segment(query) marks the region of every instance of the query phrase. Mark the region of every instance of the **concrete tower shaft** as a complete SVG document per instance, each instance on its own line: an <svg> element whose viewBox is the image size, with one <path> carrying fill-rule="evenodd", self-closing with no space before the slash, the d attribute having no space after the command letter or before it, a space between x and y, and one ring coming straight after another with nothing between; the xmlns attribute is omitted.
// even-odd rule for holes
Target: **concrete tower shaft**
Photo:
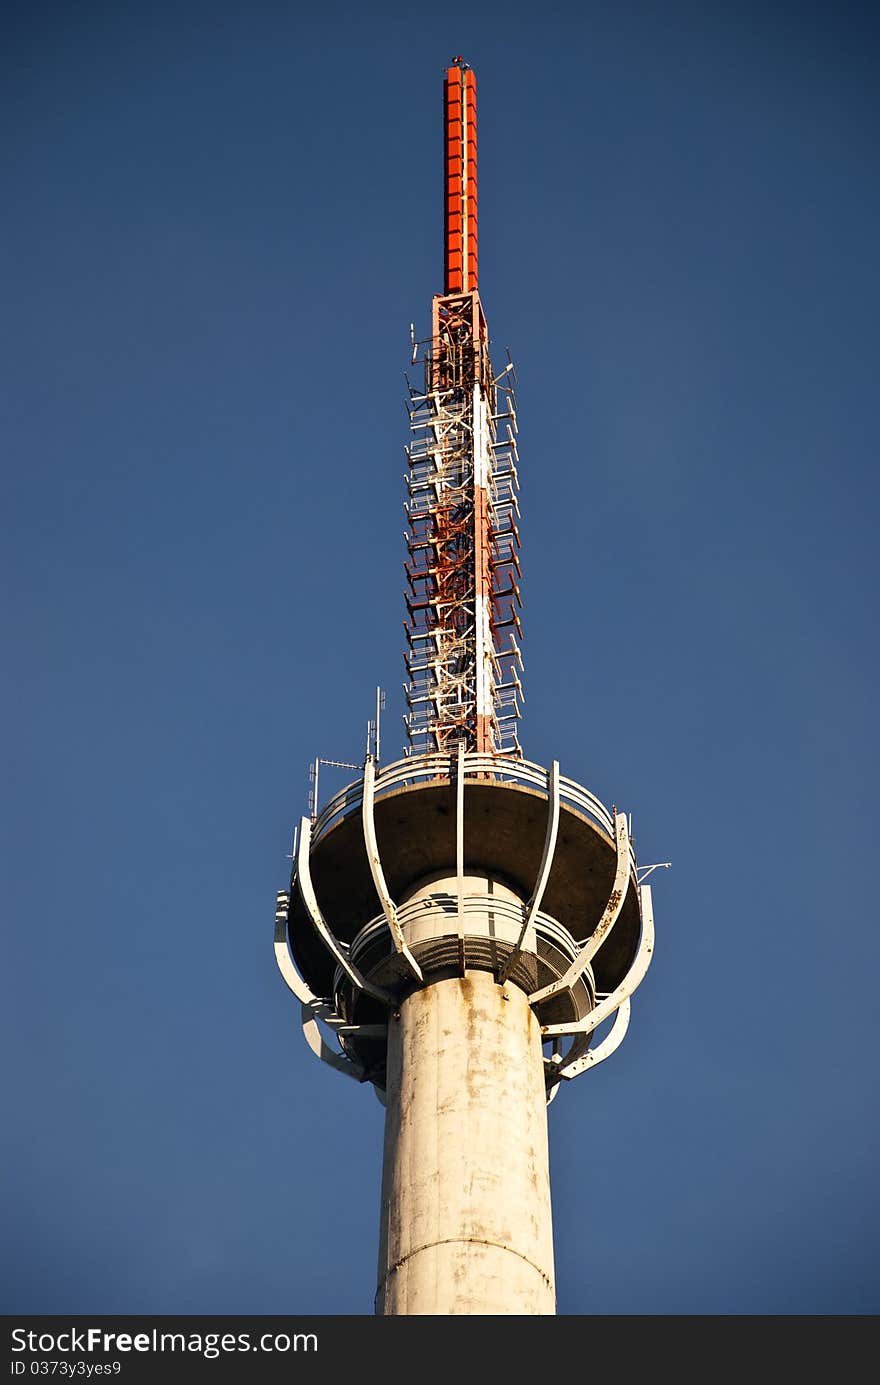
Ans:
<svg viewBox="0 0 880 1385"><path fill-rule="evenodd" d="M398 1019L388 1028L387 1101L376 1312L383 1315L424 1314L543 1315L555 1312L555 1299L546 1106L540 1027L524 993L514 986L498 986L490 973L473 970L414 992L400 1007Z"/></svg>

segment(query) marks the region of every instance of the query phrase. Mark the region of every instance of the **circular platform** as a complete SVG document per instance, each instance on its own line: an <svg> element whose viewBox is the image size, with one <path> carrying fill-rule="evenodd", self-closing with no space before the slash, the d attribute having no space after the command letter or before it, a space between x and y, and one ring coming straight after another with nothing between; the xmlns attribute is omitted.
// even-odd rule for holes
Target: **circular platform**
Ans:
<svg viewBox="0 0 880 1385"><path fill-rule="evenodd" d="M522 900L530 897L540 869L548 816L548 793L540 789L488 774L464 780L464 857L466 874L486 873L508 885ZM391 898L406 899L415 883L437 873L447 874L456 857L456 782L451 772L382 790L382 775L377 778L374 818L379 854ZM362 780L344 790L319 817L308 862L318 903L330 929L342 944L350 946L358 934L382 912L370 870L361 818ZM581 943L591 934L606 907L615 876L616 850L613 836L594 819L606 811L582 789L583 801L597 803L594 816L562 799L556 848L541 909ZM613 990L628 972L637 951L640 929L638 888L634 860L618 923L592 961L596 987L601 993ZM290 901L290 943L297 965L317 995L331 995L336 964L312 926L294 881Z"/></svg>

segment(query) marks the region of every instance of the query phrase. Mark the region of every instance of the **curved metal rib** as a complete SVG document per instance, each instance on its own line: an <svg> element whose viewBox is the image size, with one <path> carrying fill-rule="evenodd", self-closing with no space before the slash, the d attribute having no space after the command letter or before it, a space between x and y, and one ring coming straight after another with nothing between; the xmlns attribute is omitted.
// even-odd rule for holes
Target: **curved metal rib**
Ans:
<svg viewBox="0 0 880 1385"><path fill-rule="evenodd" d="M308 1005L318 999L314 994L296 967L290 953L288 936L289 894L285 891L279 891L276 896L276 905L274 947L275 959L282 977L290 990L301 1004Z"/></svg>
<svg viewBox="0 0 880 1385"><path fill-rule="evenodd" d="M554 760L548 772L548 819L542 858L535 888L526 910L517 943L503 966L498 979L499 984L503 984L520 957L524 940L539 911L553 862L558 832L560 809L559 786L559 762Z"/></svg>
<svg viewBox="0 0 880 1385"><path fill-rule="evenodd" d="M364 1068L344 1054L331 1049L325 1041L319 1027L318 1020L325 1022L337 1032L357 1034L367 1037L378 1036L387 1032L386 1026L348 1026L326 1002L316 997L296 967L290 954L288 932L288 912L289 896L285 890L276 895L276 906L274 948L276 961L283 979L301 1005L303 1032L308 1046L319 1059L335 1069L361 1081L364 1075Z"/></svg>
<svg viewBox="0 0 880 1385"><path fill-rule="evenodd" d="M372 757L367 757L364 770L362 813L363 829L369 865L374 885L397 953L402 957L413 976L420 982L424 979L421 969L407 946L397 915L396 907L390 896L382 869L375 829L374 806L375 765Z"/></svg>
<svg viewBox="0 0 880 1385"><path fill-rule="evenodd" d="M561 1065L559 1071L560 1077L569 1080L584 1071L595 1066L609 1057L622 1043L628 1029L631 1013L631 1002L628 997L620 1005L611 1029L605 1039L594 1048L589 1049L583 1056L572 1052Z"/></svg>
<svg viewBox="0 0 880 1385"><path fill-rule="evenodd" d="M598 1025L611 1016L636 989L647 971L652 957L654 944L654 928L651 887L643 884L640 889L642 927L638 951L629 971L620 985L587 1015L582 1020L546 1026L542 1026L542 1038L546 1039L568 1034L585 1035L591 1033ZM588 1065L589 1054L577 1060L578 1065L573 1062L567 1076L571 1077Z"/></svg>
<svg viewBox="0 0 880 1385"><path fill-rule="evenodd" d="M556 1055L553 1060L545 1060L545 1071L550 1074L555 1085L550 1089L555 1092L562 1079L569 1080L586 1070L595 1066L613 1054L623 1041L628 1028L631 1011L630 999L625 999L618 1010L612 1027L605 1039L594 1048L590 1048L590 1035L577 1034L566 1055Z"/></svg>
<svg viewBox="0 0 880 1385"><path fill-rule="evenodd" d="M390 1006L397 1003L390 992L368 981L343 951L324 919L319 907L311 879L309 865L310 834L311 828L310 819L304 816L301 820L298 846L296 879L299 892L313 925L327 948L354 986Z"/></svg>
<svg viewBox="0 0 880 1385"><path fill-rule="evenodd" d="M321 1032L313 1006L303 1003L301 1013L303 1034L310 1049L324 1063L347 1076L362 1082L366 1071L360 1063L356 1063L343 1053L333 1050L326 1042Z"/></svg>
<svg viewBox="0 0 880 1385"><path fill-rule="evenodd" d="M276 961L285 983L302 1005L310 1007L313 1014L337 1033L367 1037L379 1037L387 1034L387 1025L376 1025L350 1024L339 1015L329 1002L315 995L296 967L289 949L288 918L289 897L286 891L279 891L276 897L276 914L274 947Z"/></svg>
<svg viewBox="0 0 880 1385"><path fill-rule="evenodd" d="M629 842L625 814L614 811L614 825L617 848L617 861L614 882L605 910L598 924L562 977L530 995L530 1004L534 1005L572 986L582 974L592 958L606 939L618 918L626 895L629 871ZM577 1032L573 1030L551 1030L546 1032Z"/></svg>

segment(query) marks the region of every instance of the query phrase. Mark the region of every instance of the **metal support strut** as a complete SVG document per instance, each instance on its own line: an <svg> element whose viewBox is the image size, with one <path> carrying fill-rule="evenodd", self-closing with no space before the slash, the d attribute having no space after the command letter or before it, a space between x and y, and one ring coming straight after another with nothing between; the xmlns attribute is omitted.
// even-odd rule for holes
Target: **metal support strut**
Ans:
<svg viewBox="0 0 880 1385"><path fill-rule="evenodd" d="M614 825L617 848L617 861L614 881L607 905L599 922L564 975L550 984L531 994L530 1003L534 1005L572 986L580 977L593 957L610 933L620 914L626 893L629 874L629 840L625 814L614 811Z"/></svg>
<svg viewBox="0 0 880 1385"><path fill-rule="evenodd" d="M402 957L414 978L421 983L424 979L422 971L406 943L399 921L396 907L390 896L381 863L375 829L374 810L375 775L375 761L368 755L364 768L362 812L362 823L369 865L375 889L389 928L396 952Z"/></svg>
<svg viewBox="0 0 880 1385"><path fill-rule="evenodd" d="M503 985L520 957L524 941L538 914L552 866L558 833L560 807L559 788L559 761L553 761L548 773L548 820L541 863L535 888L525 911L521 930L515 946L502 968L497 982Z"/></svg>
<svg viewBox="0 0 880 1385"><path fill-rule="evenodd" d="M349 959L325 921L319 907L310 876L309 855L311 832L311 821L304 816L301 820L298 846L296 880L301 898L313 925L328 950L354 986L389 1006L395 1005L395 999L389 991L367 980Z"/></svg>
<svg viewBox="0 0 880 1385"><path fill-rule="evenodd" d="M638 950L630 970L617 988L606 997L583 1020L542 1026L542 1037L546 1039L564 1035L586 1036L613 1014L629 1003L629 997L641 982L649 967L654 947L654 926L651 887L643 884L640 888L640 898L642 926ZM618 1020L604 1042L597 1049L595 1059L588 1052L582 1056L572 1050L560 1066L560 1076L572 1078L601 1059L597 1056L614 1039L618 1022L623 1026L612 1047L608 1047L603 1057L619 1045L626 1031L627 1020Z"/></svg>
<svg viewBox="0 0 880 1385"><path fill-rule="evenodd" d="M308 1047L319 1059L336 1070L359 1081L363 1081L366 1075L363 1066L328 1045L324 1039L318 1020L324 1023L336 1034L350 1034L362 1037L381 1037L387 1033L387 1025L348 1025L339 1016L333 1007L315 995L297 969L290 954L288 933L289 899L287 892L281 891L276 897L274 952L279 971L288 987L300 1003L302 1028Z"/></svg>

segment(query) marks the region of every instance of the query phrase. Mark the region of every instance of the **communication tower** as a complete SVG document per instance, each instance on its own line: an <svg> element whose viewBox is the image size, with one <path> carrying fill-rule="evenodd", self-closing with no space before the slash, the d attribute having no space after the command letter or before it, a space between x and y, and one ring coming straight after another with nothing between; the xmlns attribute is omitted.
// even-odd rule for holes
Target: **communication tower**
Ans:
<svg viewBox="0 0 880 1385"><path fill-rule="evenodd" d="M478 285L476 79L468 64L456 57L444 79L445 282L432 304L431 335L412 344L418 380L408 386L406 583L407 749L393 764L379 764L379 703L364 762L351 783L319 805L317 760L309 811L296 832L290 888L277 895L275 949L280 972L301 1006L305 1039L318 1058L358 1081L372 1083L386 1108L376 1314L554 1314L555 1296L546 1109L563 1084L609 1057L626 1035L632 994L647 971L653 948L652 890L637 867L628 818L561 773L558 760L546 768L523 758L519 736L522 695L517 423L512 362L495 373Z"/></svg>

